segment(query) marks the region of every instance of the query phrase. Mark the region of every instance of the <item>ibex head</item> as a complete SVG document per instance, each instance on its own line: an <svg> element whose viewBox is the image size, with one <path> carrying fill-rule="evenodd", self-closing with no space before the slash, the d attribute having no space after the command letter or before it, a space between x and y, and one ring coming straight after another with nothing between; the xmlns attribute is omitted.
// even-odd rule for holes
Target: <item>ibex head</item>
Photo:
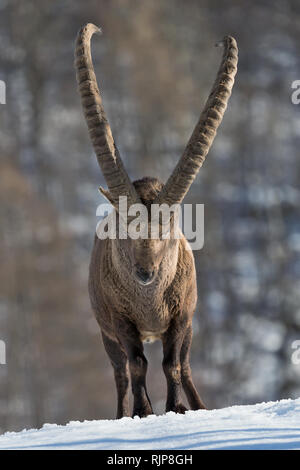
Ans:
<svg viewBox="0 0 300 470"><path fill-rule="evenodd" d="M141 230L144 230L143 236L136 239L130 236L123 240L117 240L120 247L129 259L132 273L138 283L145 286L150 284L155 280L160 268L162 260L169 254L173 253L173 257L175 257L175 251L178 240L175 236L176 217L172 211L171 215L167 210L166 218L159 217L160 214L153 211L154 205L153 203L163 188L163 184L155 178L146 177L140 180L134 181L133 185L143 206L145 214L141 218L143 222L147 222Z"/></svg>
<svg viewBox="0 0 300 470"><path fill-rule="evenodd" d="M131 182L124 167L112 135L111 129L105 114L92 62L90 43L93 33L100 33L100 29L92 24L88 24L80 30L77 38L75 56L75 64L82 105L91 138L98 161L109 189L99 189L118 211L119 196L127 196L128 207L136 203L144 203L149 210L151 204L166 204L170 206L181 203L202 165L215 137L217 129L221 122L231 93L237 68L238 52L235 39L227 35L219 45L224 45L223 56L216 79L211 92L192 135L177 165L164 186L155 179L147 179ZM148 284L154 279L160 263L168 247L174 243L174 239L164 240L159 236L157 240L149 239L120 241L129 254L136 277L142 284Z"/></svg>

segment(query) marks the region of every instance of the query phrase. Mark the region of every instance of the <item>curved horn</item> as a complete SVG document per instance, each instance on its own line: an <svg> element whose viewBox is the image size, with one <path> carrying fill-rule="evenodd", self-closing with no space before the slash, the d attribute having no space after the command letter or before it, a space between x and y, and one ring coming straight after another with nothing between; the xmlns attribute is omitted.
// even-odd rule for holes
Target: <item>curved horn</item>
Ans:
<svg viewBox="0 0 300 470"><path fill-rule="evenodd" d="M216 79L203 111L184 152L182 156L162 190L154 202L159 204L166 203L170 205L176 203L181 203L189 189L205 159L215 137L217 129L221 122L231 93L237 68L238 56L238 50L236 42L234 38L227 36L224 40L215 46L224 45L224 51L223 56Z"/></svg>
<svg viewBox="0 0 300 470"><path fill-rule="evenodd" d="M83 109L92 143L100 166L106 181L112 201L117 205L119 196L127 196L128 207L134 203L141 202L133 185L130 180L124 167L112 135L111 129L105 114L93 66L91 54L91 38L94 33L101 33L101 29L90 23L80 29L76 40L75 59L76 76Z"/></svg>

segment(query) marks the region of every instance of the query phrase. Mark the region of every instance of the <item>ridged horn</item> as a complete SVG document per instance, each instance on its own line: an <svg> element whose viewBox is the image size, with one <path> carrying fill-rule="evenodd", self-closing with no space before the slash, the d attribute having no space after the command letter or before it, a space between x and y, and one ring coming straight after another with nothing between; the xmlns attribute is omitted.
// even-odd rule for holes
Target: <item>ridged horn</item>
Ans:
<svg viewBox="0 0 300 470"><path fill-rule="evenodd" d="M111 199L117 206L119 196L128 196L127 203L128 207L133 203L141 202L132 183L124 167L112 135L111 129L105 114L94 70L91 54L91 38L94 33L101 33L101 30L93 24L89 23L80 29L76 40L75 57L75 62L76 76L83 110L86 120L91 140L101 169L107 184Z"/></svg>
<svg viewBox="0 0 300 470"><path fill-rule="evenodd" d="M203 163L216 135L216 132L222 120L232 89L234 82L234 78L237 72L238 52L237 43L233 37L227 36L219 43L215 46L224 45L224 50L223 55L216 79L203 111L184 152L177 165L155 201L155 203L160 204L165 203L171 205L175 203L181 203L189 189Z"/></svg>

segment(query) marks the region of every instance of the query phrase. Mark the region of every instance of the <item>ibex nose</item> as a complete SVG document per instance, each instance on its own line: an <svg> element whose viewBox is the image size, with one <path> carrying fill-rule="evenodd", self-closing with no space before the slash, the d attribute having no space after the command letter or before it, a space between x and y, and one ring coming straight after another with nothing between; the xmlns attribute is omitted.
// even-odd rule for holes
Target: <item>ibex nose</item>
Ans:
<svg viewBox="0 0 300 470"><path fill-rule="evenodd" d="M144 284L148 284L152 280L154 275L154 271L148 271L141 267L137 267L136 270L136 275L139 281L140 281Z"/></svg>

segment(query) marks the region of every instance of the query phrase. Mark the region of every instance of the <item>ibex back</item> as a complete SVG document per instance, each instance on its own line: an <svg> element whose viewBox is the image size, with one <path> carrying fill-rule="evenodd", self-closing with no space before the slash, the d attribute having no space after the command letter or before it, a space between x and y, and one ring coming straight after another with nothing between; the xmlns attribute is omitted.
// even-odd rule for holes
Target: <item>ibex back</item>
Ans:
<svg viewBox="0 0 300 470"><path fill-rule="evenodd" d="M118 397L117 418L129 415L129 377L134 398L133 415L143 417L153 413L146 387L147 361L143 352L143 342L161 339L163 346L163 368L167 382L166 411L184 413L186 409L181 400L181 386L186 394L191 410L205 408L192 380L189 358L192 335L192 320L197 300L196 276L193 255L184 236L176 237L172 236L164 240L161 235L155 239L123 239L117 238L100 240L96 235L90 265L89 290L92 307L101 329L104 345L114 370ZM112 136L111 130L105 114L92 63L90 44L92 34L100 31L94 24L88 24L79 31L76 44L75 65L83 109L96 155L109 189L101 191L118 212L119 196L127 196L128 207L135 203L143 203L149 212L152 204L180 204L204 161L223 117L232 88L237 68L237 44L232 37L225 37L221 44L225 47L223 56L216 80L200 118L181 158L165 185L154 178L146 178L133 182L129 179Z"/></svg>

